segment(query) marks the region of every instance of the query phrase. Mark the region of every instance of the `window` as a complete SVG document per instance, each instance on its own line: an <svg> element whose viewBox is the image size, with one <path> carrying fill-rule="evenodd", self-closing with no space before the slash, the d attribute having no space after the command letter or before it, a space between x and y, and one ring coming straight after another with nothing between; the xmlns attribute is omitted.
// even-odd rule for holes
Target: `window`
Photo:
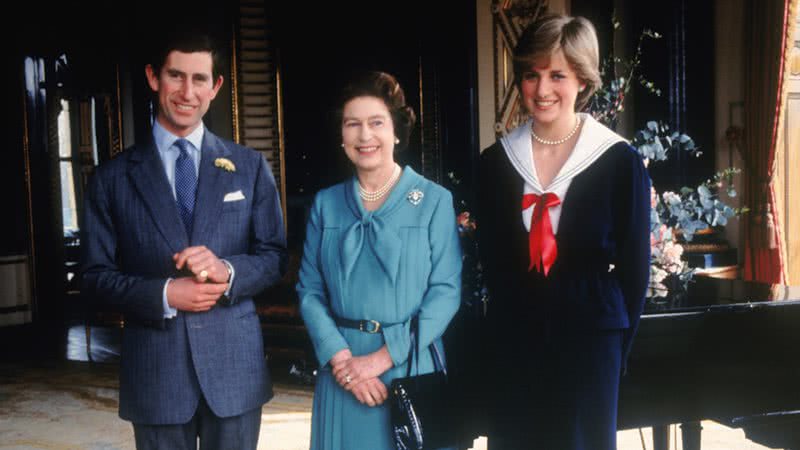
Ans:
<svg viewBox="0 0 800 450"><path fill-rule="evenodd" d="M60 99L61 109L58 115L58 140L59 160L62 212L62 221L64 234L65 238L77 234L79 230L78 223L78 216L76 204L75 179L73 169L73 157L72 138L70 114L70 104L66 99Z"/></svg>
<svg viewBox="0 0 800 450"><path fill-rule="evenodd" d="M787 283L795 285L800 284L800 38L796 29L800 28L800 15L797 15L795 24L794 45L786 62L789 66L785 86L785 95L783 117L783 128L779 136L778 147L776 157L776 167L775 188L781 230L786 246L786 255L785 259L788 278Z"/></svg>

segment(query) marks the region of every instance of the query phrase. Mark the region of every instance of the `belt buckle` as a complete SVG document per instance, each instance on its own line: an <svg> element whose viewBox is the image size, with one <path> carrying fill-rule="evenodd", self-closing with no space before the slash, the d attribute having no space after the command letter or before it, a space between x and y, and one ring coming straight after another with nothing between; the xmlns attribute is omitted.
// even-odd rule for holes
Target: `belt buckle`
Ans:
<svg viewBox="0 0 800 450"><path fill-rule="evenodd" d="M380 322L373 320L362 320L359 325L359 331L368 333L373 334L380 332L381 326ZM371 330L364 326L367 324L372 324Z"/></svg>

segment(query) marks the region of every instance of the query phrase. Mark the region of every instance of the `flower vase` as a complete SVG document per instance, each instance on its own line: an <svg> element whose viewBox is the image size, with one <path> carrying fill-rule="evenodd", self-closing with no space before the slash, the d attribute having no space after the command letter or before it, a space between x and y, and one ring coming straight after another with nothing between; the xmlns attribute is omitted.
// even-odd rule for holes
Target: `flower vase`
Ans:
<svg viewBox="0 0 800 450"><path fill-rule="evenodd" d="M645 313L658 313L685 306L688 300L688 293L685 285L678 275L670 274L661 282L658 290L651 290L654 295L646 297L645 308Z"/></svg>
<svg viewBox="0 0 800 450"><path fill-rule="evenodd" d="M696 232L691 242L686 242L682 234L679 239L684 249L683 259L688 263L689 267L699 269L697 275L705 275L707 271L712 274L722 269L735 269L738 264L738 254L737 249L730 246L724 237L721 228L710 228Z"/></svg>

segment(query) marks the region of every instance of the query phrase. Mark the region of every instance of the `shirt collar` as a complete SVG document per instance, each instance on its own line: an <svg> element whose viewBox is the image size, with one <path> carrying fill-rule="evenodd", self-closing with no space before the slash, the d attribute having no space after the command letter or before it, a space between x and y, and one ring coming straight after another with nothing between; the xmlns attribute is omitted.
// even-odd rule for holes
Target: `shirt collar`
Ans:
<svg viewBox="0 0 800 450"><path fill-rule="evenodd" d="M165 154L179 137L169 132L155 119L153 126L153 138L160 154ZM201 150L204 136L204 125L201 121L201 124L187 136L184 138L191 143L198 152Z"/></svg>
<svg viewBox="0 0 800 450"><path fill-rule="evenodd" d="M579 113L580 118L584 122L574 149L562 168L547 188L547 192L554 192L558 190L559 186L568 182L587 168L609 148L618 142L627 142L626 140L598 122L589 114ZM499 139L511 163L523 179L539 194L545 192L540 184L534 167L530 132L532 119L529 120Z"/></svg>

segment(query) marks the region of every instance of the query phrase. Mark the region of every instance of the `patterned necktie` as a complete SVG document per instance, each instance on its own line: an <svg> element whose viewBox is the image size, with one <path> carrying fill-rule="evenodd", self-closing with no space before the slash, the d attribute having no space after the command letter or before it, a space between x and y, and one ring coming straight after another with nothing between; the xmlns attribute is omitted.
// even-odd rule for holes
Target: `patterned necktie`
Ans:
<svg viewBox="0 0 800 450"><path fill-rule="evenodd" d="M174 145L181 151L175 163L175 188L177 205L188 235L191 237L193 222L193 212L195 203L197 184L197 176L194 162L189 153L190 142L182 138L175 141Z"/></svg>

